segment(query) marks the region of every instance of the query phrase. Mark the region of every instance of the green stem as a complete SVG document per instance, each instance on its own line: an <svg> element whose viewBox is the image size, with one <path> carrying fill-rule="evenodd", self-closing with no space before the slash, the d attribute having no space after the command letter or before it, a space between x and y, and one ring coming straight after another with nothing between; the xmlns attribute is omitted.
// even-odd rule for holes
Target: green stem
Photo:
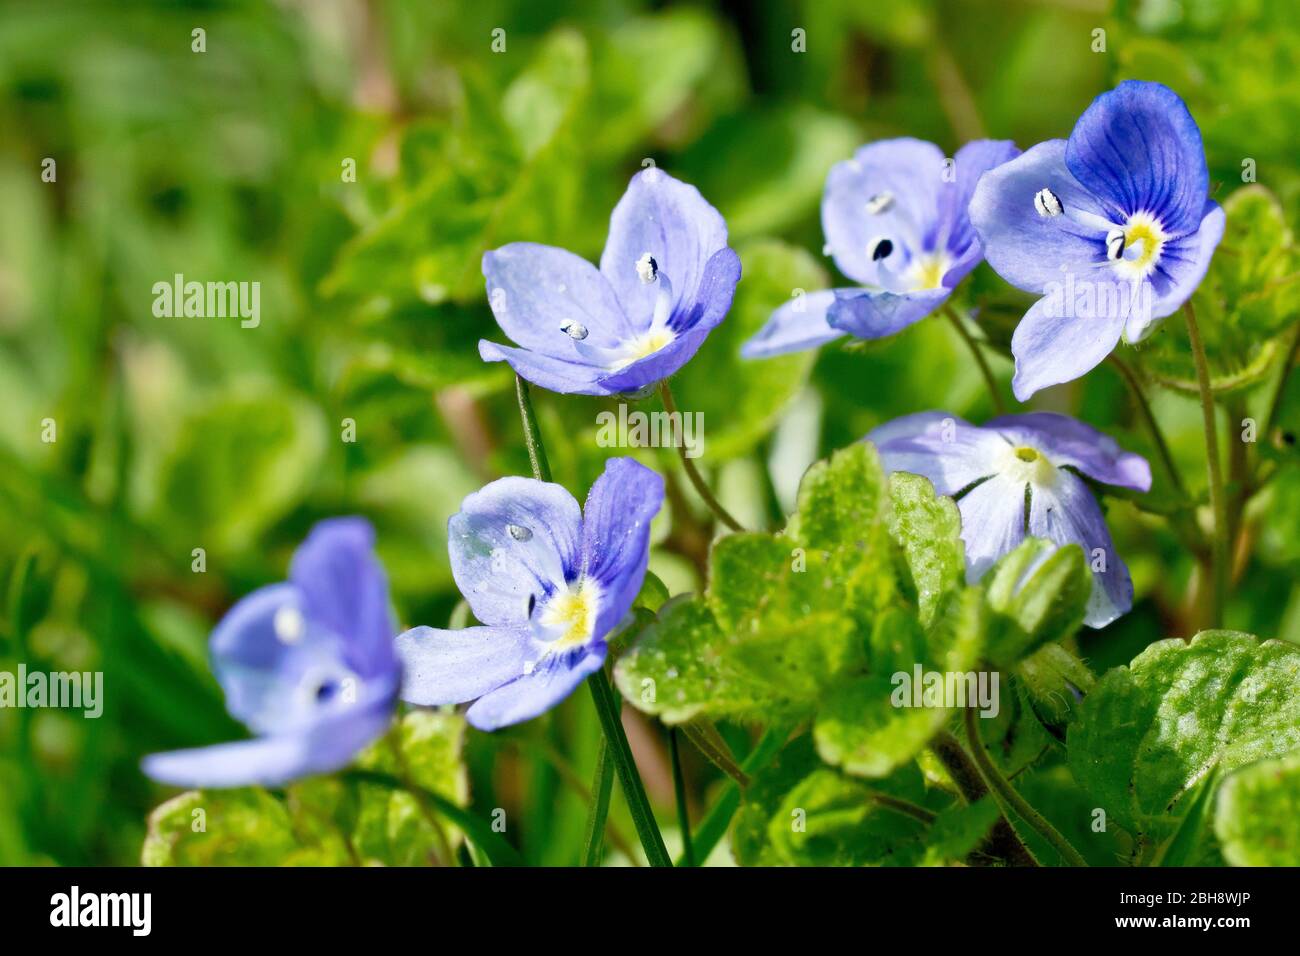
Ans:
<svg viewBox="0 0 1300 956"><path fill-rule="evenodd" d="M602 858L604 832L612 791L614 769L610 756L610 747L603 736L599 741L592 790L592 800L589 807L582 865L586 867L598 867Z"/></svg>
<svg viewBox="0 0 1300 956"><path fill-rule="evenodd" d="M942 730L930 741L930 748L943 765L967 804L973 804L989 795L989 791L979 770L956 737L946 730ZM1010 825L1003 810L990 831L983 848L988 855L1004 860L1010 865L1036 867L1040 864Z"/></svg>
<svg viewBox="0 0 1300 956"><path fill-rule="evenodd" d="M1228 514L1217 433L1217 416L1205 351L1192 304L1189 299L1184 305L1184 312L1197 373L1206 439L1209 492L1215 522L1212 543L1212 595L1210 628L1221 627L1226 598L1228 565Z"/></svg>
<svg viewBox="0 0 1300 956"><path fill-rule="evenodd" d="M674 440L677 447L683 466L692 485L703 500L720 521L733 531L740 532L745 529L726 510L717 500L687 454L687 449L683 440ZM663 405L671 420L678 412L668 381L664 379L660 384L660 392Z"/></svg>
<svg viewBox="0 0 1300 956"><path fill-rule="evenodd" d="M872 793L871 800L881 807L909 817L927 825L933 824L937 817L934 812L903 799L880 793Z"/></svg>
<svg viewBox="0 0 1300 956"><path fill-rule="evenodd" d="M1006 413L1006 408L995 377L979 344L965 327L960 317L953 307L949 306L944 308L944 313L950 321L956 331L966 344L981 371L997 414L1001 415Z"/></svg>
<svg viewBox="0 0 1300 956"><path fill-rule="evenodd" d="M1182 495L1186 494L1180 475L1174 464L1170 450L1136 374L1130 366L1114 352L1107 357L1111 364L1117 369L1124 380L1138 408L1160 456L1162 463L1171 483Z"/></svg>
<svg viewBox="0 0 1300 956"><path fill-rule="evenodd" d="M665 846L621 724L621 700L614 691L603 669L597 669L587 680L624 795L641 843L652 866L669 867L673 865Z"/></svg>
<svg viewBox="0 0 1300 956"><path fill-rule="evenodd" d="M1002 806L1008 807L1046 840L1070 866L1083 867L1088 865L1082 855L1043 817L1028 803L996 767L987 753L979 734L976 708L964 708L965 727L973 757L982 777Z"/></svg>
<svg viewBox="0 0 1300 956"><path fill-rule="evenodd" d="M678 730L674 727L669 730L670 751L675 800L679 825L683 844L683 857L687 867L693 867L697 865L691 841L690 822L687 804L685 782L681 766L678 735Z"/></svg>
<svg viewBox="0 0 1300 956"><path fill-rule="evenodd" d="M523 426L525 440L534 477L541 481L550 482L552 478L549 464L531 401L529 385L522 377L516 375L516 393Z"/></svg>

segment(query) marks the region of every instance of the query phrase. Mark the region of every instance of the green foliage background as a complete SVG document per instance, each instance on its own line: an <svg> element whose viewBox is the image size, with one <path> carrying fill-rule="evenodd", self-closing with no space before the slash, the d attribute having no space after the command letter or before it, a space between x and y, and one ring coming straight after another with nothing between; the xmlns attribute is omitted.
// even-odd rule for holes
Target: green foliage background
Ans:
<svg viewBox="0 0 1300 956"><path fill-rule="evenodd" d="M981 378L949 326L932 319L883 344L744 363L737 348L791 292L838 282L823 246L817 211L826 170L867 140L898 134L933 139L949 152L982 132L1025 145L1067 133L1091 98L1123 77L1164 80L1186 98L1204 133L1216 199L1229 204L1229 233L1198 301L1224 403L1227 458L1277 469L1244 511L1248 535L1226 621L1235 630L1300 643L1300 476L1292 434L1300 428L1300 384L1272 396L1293 335L1300 172L1292 132L1300 126L1300 30L1285 0L1069 0L807 0L801 3L471 2L13 2L0 6L0 476L0 669L103 670L106 708L99 721L62 711L0 711L0 864L125 864L169 852L144 836L148 813L171 795L138 773L143 753L237 737L206 663L208 629L239 595L282 576L291 550L315 519L347 512L372 518L403 623L445 625L458 600L447 565L445 523L464 495L495 476L528 472L508 370L479 362L478 338L501 339L484 300L481 252L514 239L547 242L598 257L613 203L646 159L696 185L725 215L746 271L730 316L673 384L680 408L705 412L705 458L725 503L749 528L782 529L806 467L897 415L939 407L978 421L993 413ZM599 728L584 693L546 717L489 737L447 722L403 727L463 751L463 771L439 749L425 784L484 819L504 807L509 840L530 864L577 861ZM858 784L817 763L808 739L782 754L774 777L746 797L732 840L742 862L858 862L887 838L905 862L939 862L966 854L990 822L988 802L941 813L943 843L924 852L909 833L876 831ZM431 839L414 807L322 780L280 801L247 792L226 796L229 818L279 816L264 862L344 862L371 855L394 862ZM1071 644L1096 676L1198 626L1193 561L1167 521L1107 498L1110 526L1139 596L1129 616ZM1182 326L1172 320L1131 359L1156 383L1155 406L1194 501L1205 495L1203 435ZM1176 500L1120 378L1108 365L1033 404L1078 415L1153 459L1156 503ZM603 465L595 415L612 402L534 393L556 478L581 498ZM699 502L680 493L656 524L651 566L673 595L702 591L709 543ZM152 285L179 272L191 280L260 281L262 322L154 317ZM1075 781L1089 776L1087 740L1076 758L1039 763L1020 783L1064 830L1093 806ZM635 717L630 736L670 845L676 840L665 740L657 724ZM990 340L1004 343L1026 303L982 266L966 294ZM1180 666L1151 652L1098 687L1130 707L1160 710L1162 670ZM1295 832L1252 842L1253 818L1237 814L1214 824L1231 862L1284 861ZM1218 798L1233 807L1268 806L1269 789L1296 779L1295 758L1235 780ZM832 709L818 717L817 746L850 766L866 716ZM725 777L685 747L690 810L698 821L726 789ZM789 805L824 809L816 841L793 849L784 828L763 829ZM1140 779L1131 814L1148 813L1181 784L1167 761ZM1052 744L1007 728L1000 753L1027 765ZM1243 452L1237 422L1248 416L1277 426ZM616 793L612 850L620 858L633 828ZM924 799L919 770L889 777L889 792ZM177 851L177 862L220 862L229 848L214 844ZM755 733L725 719L720 730L738 754L750 750ZM1110 862L1134 848L1090 841L1089 859ZM763 538L728 546L735 561L759 561ZM363 845L340 845L343 814ZM1251 159L1259 184L1243 191L1243 161ZM896 510L929 506L894 490ZM206 53L191 52L193 28L206 30ZM41 181L44 158L57 161L57 181ZM806 52L792 52L793 29L806 30ZM58 441L42 442L43 420L54 419ZM192 571L193 548L205 549L206 571ZM636 452L664 472L673 459ZM187 814L186 797L158 813Z"/></svg>

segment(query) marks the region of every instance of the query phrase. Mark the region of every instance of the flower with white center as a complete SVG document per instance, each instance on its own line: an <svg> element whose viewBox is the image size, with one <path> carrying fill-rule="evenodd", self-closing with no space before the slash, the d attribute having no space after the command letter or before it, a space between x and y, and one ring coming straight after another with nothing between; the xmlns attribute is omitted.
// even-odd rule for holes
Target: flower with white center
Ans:
<svg viewBox="0 0 1300 956"><path fill-rule="evenodd" d="M1204 276L1224 228L1224 211L1208 197L1209 176L1199 129L1180 97L1159 83L1127 81L1098 97L1081 116L1068 140L1046 141L982 176L970 204L969 214L990 265L1012 285L1043 296L1025 315L1011 341L1016 363L1013 391L1022 402L1042 388L1076 379L1100 363L1120 341L1139 342L1163 318L1180 309Z"/></svg>
<svg viewBox="0 0 1300 956"><path fill-rule="evenodd" d="M1085 478L1095 482L1147 492L1151 483L1150 465L1142 456L1123 451L1112 438L1066 415L1037 413L997 417L981 428L943 412L925 412L897 419L872 431L866 438L877 447L887 471L911 472L929 478L938 493L955 498L961 515L969 581L978 581L995 563L1029 536L1044 538L1059 544L1081 544L1095 580L1087 609L1086 624L1102 627L1132 608L1133 587L1127 568L1114 549L1104 516Z"/></svg>
<svg viewBox="0 0 1300 956"><path fill-rule="evenodd" d="M228 711L259 736L248 740L147 756L142 764L145 774L160 782L186 787L278 786L303 776L330 772L348 765L354 754L385 731L391 721L401 677L393 642L397 629L390 610L387 580L373 552L374 532L361 518L337 518L319 522L293 555L288 581L265 586L236 603L213 630L210 647L214 671L225 693Z"/></svg>
<svg viewBox="0 0 1300 956"><path fill-rule="evenodd" d="M531 243L512 243L484 254L483 267L490 305L500 328L519 348L481 340L479 353L486 361L506 361L522 378L551 391L595 395L638 392L673 374L695 354L711 330L727 315L740 274L740 260L728 246L725 221L696 189L654 168L637 173L612 213L609 236L598 269L580 257L563 249Z"/></svg>
<svg viewBox="0 0 1300 956"><path fill-rule="evenodd" d="M642 584L648 560L650 523L663 501L663 483L660 476L629 458L614 458L591 488L584 511L562 486L521 477L502 478L469 495L448 526L449 549L454 579L482 626L448 631L419 626L397 637L397 650L406 670L401 698L419 706L474 702L465 715L472 725L487 731L533 718L561 701L605 662L608 635L624 620Z"/></svg>
<svg viewBox="0 0 1300 956"><path fill-rule="evenodd" d="M825 252L833 257L840 271L863 287L806 292L775 311L762 329L742 347L742 356L757 359L815 347L847 334L864 339L877 339L896 333L935 311L982 258L980 244L965 212L976 183L983 173L1019 154L1012 142L981 140L966 144L951 161L932 143L907 138L879 141L860 148L853 159L835 164L828 176L822 203L822 222L826 240Z"/></svg>

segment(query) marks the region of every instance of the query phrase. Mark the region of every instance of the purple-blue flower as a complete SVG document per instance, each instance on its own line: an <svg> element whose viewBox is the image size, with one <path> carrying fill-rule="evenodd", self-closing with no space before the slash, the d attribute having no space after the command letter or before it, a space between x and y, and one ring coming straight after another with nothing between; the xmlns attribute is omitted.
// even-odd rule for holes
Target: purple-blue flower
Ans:
<svg viewBox="0 0 1300 956"><path fill-rule="evenodd" d="M229 711L257 735L254 739L146 756L143 771L157 781L183 787L277 786L297 778L338 769L389 726L400 685L400 665L394 650L395 622L390 609L386 576L373 552L374 530L363 518L337 518L318 522L293 556L288 581L263 587L236 603L213 630L210 646L214 672L225 693Z"/></svg>
<svg viewBox="0 0 1300 956"><path fill-rule="evenodd" d="M998 417L979 427L943 412L933 411L902 417L873 430L866 438L878 448L887 471L912 472L930 479L938 493L955 498L961 515L968 581L977 581L999 560L1031 535L1060 544L1081 544L1095 578L1087 609L1086 624L1102 627L1132 608L1133 587L1127 568L1115 551L1101 509L1085 480L1147 492L1151 483L1150 465L1142 456L1123 451L1112 438L1068 416L1046 412Z"/></svg>
<svg viewBox="0 0 1300 956"><path fill-rule="evenodd" d="M1019 154L1010 141L978 140L964 145L950 162L933 143L907 138L877 141L859 149L853 159L835 164L828 176L822 203L822 224L828 249L841 273L868 288L833 289L801 294L777 310L764 327L741 349L744 357L759 358L815 347L847 333L863 339L878 339L895 333L934 312L982 258L980 243L966 212L980 175Z"/></svg>
<svg viewBox="0 0 1300 956"><path fill-rule="evenodd" d="M487 361L506 361L524 379L555 392L600 395L639 391L673 374L691 358L728 311L741 271L739 258L728 246L724 218L693 188L652 167L635 175L612 213L608 239L597 269L584 259L566 250L532 243L512 243L485 254L482 265L490 306L500 327L518 348L480 341L480 356Z"/></svg>
<svg viewBox="0 0 1300 956"><path fill-rule="evenodd" d="M1012 390L1022 402L1041 388L1076 379L1100 363L1120 341L1137 342L1190 297L1206 271L1224 229L1224 213L1208 196L1209 177L1199 129L1180 97L1159 83L1128 81L1097 97L1079 119L1068 140L1044 141L980 179L969 209L990 265L1012 285L1043 296L1025 315L1011 340L1016 367Z"/></svg>
<svg viewBox="0 0 1300 956"><path fill-rule="evenodd" d="M449 523L449 551L454 578L481 626L449 631L419 626L399 636L396 647L406 669L401 698L418 706L476 702L466 712L470 724L489 731L530 719L555 706L605 662L608 635L625 619L643 582L648 560L650 523L664 500L661 476L629 458L614 458L591 488L584 511L562 486L518 476L496 480L468 497Z"/></svg>

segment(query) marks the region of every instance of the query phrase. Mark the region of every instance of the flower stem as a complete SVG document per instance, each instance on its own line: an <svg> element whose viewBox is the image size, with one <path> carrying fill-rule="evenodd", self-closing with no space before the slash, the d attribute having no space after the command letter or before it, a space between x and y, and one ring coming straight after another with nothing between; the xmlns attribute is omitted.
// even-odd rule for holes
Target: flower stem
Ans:
<svg viewBox="0 0 1300 956"><path fill-rule="evenodd" d="M1108 361L1118 370L1129 389L1155 444L1171 483L1180 494L1186 495L1180 474L1174 464L1170 450L1149 403L1137 374L1122 358L1112 352L1108 357Z"/></svg>
<svg viewBox="0 0 1300 956"><path fill-rule="evenodd" d="M687 867L693 867L697 865L692 847L690 822L687 804L685 782L681 766L678 735L678 730L674 727L669 730L670 751L675 800L683 847L683 858Z"/></svg>
<svg viewBox="0 0 1300 956"><path fill-rule="evenodd" d="M968 707L964 709L965 727L973 757L981 775L1000 803L1011 810L1045 839L1058 853L1067 864L1078 867L1088 866L1087 862L1059 831L1030 805L1001 773L989 757L980 737L977 722L978 716L975 708Z"/></svg>
<svg viewBox="0 0 1300 956"><path fill-rule="evenodd" d="M595 671L587 679L609 750L642 845L652 866L672 866L639 775L621 721L621 703L602 668ZM528 383L516 375L516 391L524 433L534 478L548 482L551 477L547 457L531 402Z"/></svg>
<svg viewBox="0 0 1300 956"><path fill-rule="evenodd" d="M1206 356L1192 304L1189 299L1184 305L1184 312L1197 374L1206 439L1209 492L1214 518L1214 532L1212 542L1212 597L1210 627L1221 627L1223 618L1228 568L1228 514L1217 433L1217 418Z"/></svg>
<svg viewBox="0 0 1300 956"><path fill-rule="evenodd" d="M878 806L909 817L918 821L928 826L934 823L937 815L929 810L906 800L881 793L872 793L870 799Z"/></svg>
<svg viewBox="0 0 1300 956"><path fill-rule="evenodd" d="M998 386L996 379L979 344L964 326L960 317L951 306L945 306L944 312L958 334L966 344L975 360L984 378L996 412L1001 415L1006 413L1006 407Z"/></svg>
<svg viewBox="0 0 1300 956"><path fill-rule="evenodd" d="M740 532L744 529L725 509L717 500L687 454L684 441L678 440L679 436L675 436L674 444L676 445L686 473L696 491L719 520L733 531ZM664 408L671 418L678 413L668 381L664 379L660 384L660 392Z"/></svg>
<svg viewBox="0 0 1300 956"><path fill-rule="evenodd" d="M599 740L592 791L592 799L589 809L586 826L586 835L582 866L587 867L599 866L602 856L604 832L612 791L614 769L610 756L610 750L607 740L603 737Z"/></svg>
<svg viewBox="0 0 1300 956"><path fill-rule="evenodd" d="M974 803L987 796L989 791L979 770L956 737L944 729L931 740L930 748L943 765L967 803ZM999 806L1002 811L989 833L985 843L985 851L989 854L1004 860L1011 865L1037 867L1039 863L1009 823L1004 810Z"/></svg>
<svg viewBox="0 0 1300 956"><path fill-rule="evenodd" d="M549 464L531 401L529 385L522 377L516 375L516 393L523 426L525 440L534 477L538 480L548 482L552 480Z"/></svg>
<svg viewBox="0 0 1300 956"><path fill-rule="evenodd" d="M603 669L598 669L589 676L587 680L622 789L641 843L652 866L669 867L673 865L665 846L621 724L621 700L614 691Z"/></svg>

